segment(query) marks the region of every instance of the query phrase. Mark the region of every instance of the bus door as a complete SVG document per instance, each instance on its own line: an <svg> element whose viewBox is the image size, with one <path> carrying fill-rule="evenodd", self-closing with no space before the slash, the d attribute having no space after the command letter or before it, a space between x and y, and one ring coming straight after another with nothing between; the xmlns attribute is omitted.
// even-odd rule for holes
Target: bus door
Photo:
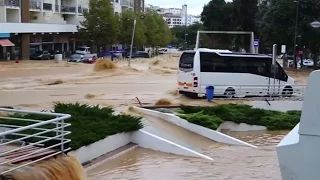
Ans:
<svg viewBox="0 0 320 180"><path fill-rule="evenodd" d="M278 63L277 64L277 61L275 65L271 65L271 71L269 79L269 95L280 95L281 91L280 92L281 88L280 89L281 82L279 76L281 76L282 73L280 73L282 69Z"/></svg>

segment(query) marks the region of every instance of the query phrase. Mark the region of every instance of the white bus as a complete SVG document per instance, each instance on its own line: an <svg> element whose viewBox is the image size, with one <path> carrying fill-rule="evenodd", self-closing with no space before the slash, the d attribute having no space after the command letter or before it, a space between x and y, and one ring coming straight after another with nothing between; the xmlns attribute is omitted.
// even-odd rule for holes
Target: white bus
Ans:
<svg viewBox="0 0 320 180"><path fill-rule="evenodd" d="M202 97L206 95L206 86L213 86L214 88L215 96L222 96L233 97L279 95L284 95L291 96L293 93L293 85L295 84L295 80L287 75L281 66L276 61L274 67L272 64L272 57L265 55L236 53L226 50L198 49L193 51L184 51L180 58L178 77L178 87L180 94L184 94L188 96L193 96Z"/></svg>

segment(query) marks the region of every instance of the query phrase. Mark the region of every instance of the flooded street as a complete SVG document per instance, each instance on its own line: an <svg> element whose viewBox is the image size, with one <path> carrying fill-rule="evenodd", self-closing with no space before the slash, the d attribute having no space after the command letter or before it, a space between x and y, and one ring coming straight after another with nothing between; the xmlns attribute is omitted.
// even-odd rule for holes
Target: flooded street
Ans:
<svg viewBox="0 0 320 180"><path fill-rule="evenodd" d="M223 146L213 148L207 151L215 160L212 162L196 158L183 157L157 152L145 149L139 148L115 159L109 161L87 172L88 176L91 180L104 180L115 179L142 180L146 179L169 180L173 179L178 180L183 180L187 179L194 180L212 179L223 180L237 180L241 179L250 180L271 180L281 180L275 151L270 149L262 150L256 150L248 148L238 147Z"/></svg>
<svg viewBox="0 0 320 180"><path fill-rule="evenodd" d="M62 63L58 64L51 61L22 61L17 64L13 62L0 62L0 106L11 106L18 108L37 110L52 109L53 102L79 102L93 104L98 104L102 106L111 106L119 110L126 111L130 105L137 104L136 97L144 104L153 104L161 98L168 98L174 105L183 103L195 105L207 105L211 103L204 100L187 99L178 95L175 90L177 86L177 76L178 58L165 56L161 56L151 59L143 59L132 62L132 66L128 67L126 62L117 62L118 69L93 72L93 65L85 64L70 64ZM121 179L136 180L140 179L179 180L189 179L194 180L212 179L223 180L257 180L281 180L275 149L275 146L287 132L249 133L231 133L230 135L261 147L257 149L224 145L216 143L177 127L146 116L145 124L148 131L156 133L169 140L188 147L198 147L197 151L213 158L213 162L195 158L183 157L139 148L88 171L88 176L93 180L104 180ZM304 79L300 77L300 83Z"/></svg>

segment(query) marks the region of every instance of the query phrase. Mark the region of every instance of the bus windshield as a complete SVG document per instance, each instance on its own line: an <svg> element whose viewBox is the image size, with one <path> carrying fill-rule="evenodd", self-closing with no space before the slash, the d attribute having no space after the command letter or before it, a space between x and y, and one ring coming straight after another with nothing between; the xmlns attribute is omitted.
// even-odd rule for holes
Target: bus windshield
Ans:
<svg viewBox="0 0 320 180"><path fill-rule="evenodd" d="M193 52L184 52L181 56L179 64L179 69L182 70L187 70L185 69L192 70L193 68L194 59L195 53Z"/></svg>

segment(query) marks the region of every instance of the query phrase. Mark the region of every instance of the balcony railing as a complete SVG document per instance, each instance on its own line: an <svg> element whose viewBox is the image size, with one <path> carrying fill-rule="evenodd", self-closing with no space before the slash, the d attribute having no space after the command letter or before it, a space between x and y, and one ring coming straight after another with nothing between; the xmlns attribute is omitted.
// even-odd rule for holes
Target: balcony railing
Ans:
<svg viewBox="0 0 320 180"><path fill-rule="evenodd" d="M18 0L3 0L5 5L7 6L20 7L20 1ZM1 2L0 4L2 4Z"/></svg>
<svg viewBox="0 0 320 180"><path fill-rule="evenodd" d="M133 4L131 0L121 0L120 5L121 3L121 6L133 7Z"/></svg>
<svg viewBox="0 0 320 180"><path fill-rule="evenodd" d="M72 13L76 13L76 7L74 6L61 5L61 12Z"/></svg>
<svg viewBox="0 0 320 180"><path fill-rule="evenodd" d="M33 10L41 10L41 1L30 1L29 4L29 8Z"/></svg>
<svg viewBox="0 0 320 180"><path fill-rule="evenodd" d="M0 112L26 114L36 114L45 116L47 120L28 119L22 116L11 117L0 116L0 167L8 167L0 172L0 176L21 168L55 156L59 154L62 154L71 150L68 146L68 143L72 140L64 138L72 132L66 131L66 127L71 126L70 122L69 124L64 121L72 116L66 114L43 112L20 110L0 108Z"/></svg>
<svg viewBox="0 0 320 180"><path fill-rule="evenodd" d="M53 4L47 3L43 3L43 10L52 11L53 10L52 5Z"/></svg>
<svg viewBox="0 0 320 180"><path fill-rule="evenodd" d="M87 10L89 9L85 8L79 6L78 8L78 12L79 14L83 14L84 13L89 11Z"/></svg>

